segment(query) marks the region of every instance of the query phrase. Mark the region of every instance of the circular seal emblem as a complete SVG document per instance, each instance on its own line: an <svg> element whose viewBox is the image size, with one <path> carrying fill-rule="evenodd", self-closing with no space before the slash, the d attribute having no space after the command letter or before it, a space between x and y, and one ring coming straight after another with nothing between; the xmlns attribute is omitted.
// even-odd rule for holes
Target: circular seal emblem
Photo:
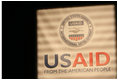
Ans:
<svg viewBox="0 0 118 80"><path fill-rule="evenodd" d="M59 29L59 32L62 39L67 45L74 47L80 47L87 43L90 39L92 37L93 31L93 26L91 21L85 16L81 14L73 14L68 16L62 21L62 22Z"/></svg>

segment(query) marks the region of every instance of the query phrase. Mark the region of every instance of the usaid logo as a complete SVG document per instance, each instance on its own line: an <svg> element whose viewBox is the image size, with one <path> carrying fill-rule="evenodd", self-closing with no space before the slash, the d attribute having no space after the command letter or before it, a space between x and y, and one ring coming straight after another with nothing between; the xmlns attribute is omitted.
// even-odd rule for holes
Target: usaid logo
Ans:
<svg viewBox="0 0 118 80"><path fill-rule="evenodd" d="M93 33L93 27L92 23L87 17L82 14L74 14L67 16L62 22L59 29L59 32L62 39L67 45L74 47L80 47L87 43L91 38Z"/></svg>

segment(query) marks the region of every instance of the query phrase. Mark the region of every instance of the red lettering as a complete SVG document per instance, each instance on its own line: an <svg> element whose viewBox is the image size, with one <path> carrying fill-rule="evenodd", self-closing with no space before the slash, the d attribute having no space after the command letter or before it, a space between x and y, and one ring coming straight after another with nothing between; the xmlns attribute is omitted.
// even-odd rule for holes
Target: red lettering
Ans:
<svg viewBox="0 0 118 80"><path fill-rule="evenodd" d="M81 53L78 53L74 62L73 67L76 67L77 64L84 64L82 65L87 66L86 62L85 62L84 58ZM81 62L78 62L79 56L81 60Z"/></svg>
<svg viewBox="0 0 118 80"><path fill-rule="evenodd" d="M89 54L89 65L92 66L93 66L93 56L91 51Z"/></svg>
<svg viewBox="0 0 118 80"><path fill-rule="evenodd" d="M108 54L104 52L96 52L96 66L101 66L105 65L109 63L110 58ZM99 55L101 55L101 54L106 56L106 61L104 63L100 63L100 59Z"/></svg>

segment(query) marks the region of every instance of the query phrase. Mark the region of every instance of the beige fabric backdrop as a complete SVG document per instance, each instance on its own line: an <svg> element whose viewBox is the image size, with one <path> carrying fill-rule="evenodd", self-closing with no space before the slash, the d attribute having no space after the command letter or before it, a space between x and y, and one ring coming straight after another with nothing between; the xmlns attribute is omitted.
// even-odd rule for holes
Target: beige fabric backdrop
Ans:
<svg viewBox="0 0 118 80"><path fill-rule="evenodd" d="M37 48L38 54L37 52L38 68L38 78L58 79L61 78L61 79L68 78L77 79L84 78L107 78L109 79L116 78L116 55L117 54L116 49L116 35L115 28L116 30L115 21L115 14L114 5L101 5L97 6L98 5L94 6L76 7L61 8L37 10ZM53 69L64 69L60 65L60 63L65 63L60 60L60 56L65 53L69 53L72 56L67 58L71 60L71 62L72 64L78 52L81 52L85 58L88 64L89 57L88 56L89 52L93 52L94 61L93 63L95 64L95 53L98 52L107 52L110 56L110 61L108 65L104 66L95 66L97 65L91 66L93 67L88 66L87 68L104 67L111 67L111 71L109 72L87 72L71 73L67 73L57 74L59 73L53 74L44 74L44 70L53 70L46 67L45 68L44 61L44 55L47 54L48 54L49 58L49 64L52 65L54 64L54 55L57 54L59 55L59 63L57 67ZM61 22L69 15L74 13L80 13L86 15L92 22L94 26L94 33L90 41L88 41L88 43L81 47L75 48L68 46L61 38L59 34L59 29ZM71 63L71 66L65 69L72 69L80 68L84 68L84 66L82 65L76 66L78 67L73 68ZM102 56L101 61L104 61L104 57L103 58Z"/></svg>

